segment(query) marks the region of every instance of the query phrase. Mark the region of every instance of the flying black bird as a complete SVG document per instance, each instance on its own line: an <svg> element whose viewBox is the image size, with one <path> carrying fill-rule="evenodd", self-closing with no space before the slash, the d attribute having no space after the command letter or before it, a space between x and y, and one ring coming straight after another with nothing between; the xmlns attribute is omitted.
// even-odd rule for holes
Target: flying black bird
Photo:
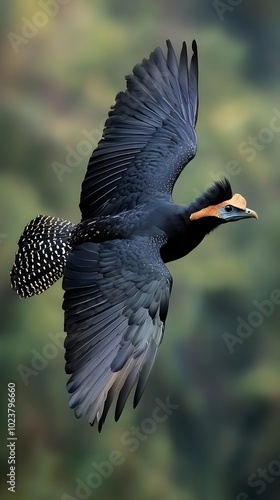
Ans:
<svg viewBox="0 0 280 500"><path fill-rule="evenodd" d="M192 45L193 52L190 67L188 63L186 43L183 44L178 63L172 44L167 40L167 59L159 47L149 57L134 67L133 74L126 77L127 91L119 93L106 121L102 138L92 154L82 186L80 205L82 220L76 225L64 220L47 216L38 216L27 225L18 243L18 250L11 273L12 286L22 298L43 292L63 275L65 324L66 372L71 375L67 385L70 396L70 406L78 417L86 416L91 425L96 421L101 429L113 399L117 397L115 419L119 418L131 389L135 386L134 408L140 400L162 338L172 284L172 278L165 264L186 255L196 247L209 232L224 223L258 216L255 212L247 208L245 199L239 193L233 196L229 180L218 181L210 189L188 206L173 204L172 191L176 180L187 163L195 156L197 145L195 129L198 107L198 67L196 41Z"/></svg>

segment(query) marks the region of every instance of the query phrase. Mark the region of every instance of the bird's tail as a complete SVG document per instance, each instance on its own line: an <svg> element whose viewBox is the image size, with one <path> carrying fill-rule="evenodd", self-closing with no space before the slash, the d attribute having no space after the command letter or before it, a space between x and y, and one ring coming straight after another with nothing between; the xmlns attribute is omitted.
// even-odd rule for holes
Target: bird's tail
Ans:
<svg viewBox="0 0 280 500"><path fill-rule="evenodd" d="M11 284L21 298L29 297L35 294L40 294L52 285L62 276L67 257L71 249L71 238L75 225L68 221L58 218L39 215L26 226L18 243L18 250L16 254L14 264L10 273L11 277Z"/></svg>

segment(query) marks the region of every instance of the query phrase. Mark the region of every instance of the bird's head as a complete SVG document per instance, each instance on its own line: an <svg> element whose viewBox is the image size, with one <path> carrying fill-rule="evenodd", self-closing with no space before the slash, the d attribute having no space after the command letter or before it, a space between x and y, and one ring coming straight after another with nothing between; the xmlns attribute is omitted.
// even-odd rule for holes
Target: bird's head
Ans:
<svg viewBox="0 0 280 500"><path fill-rule="evenodd" d="M231 186L228 180L224 179L225 180L217 182L201 196L191 205L191 212L189 217L190 221L206 220L210 217L214 224L216 226L223 223L240 220L248 218L254 218L258 219L257 213L246 206L246 200L239 194L232 194Z"/></svg>

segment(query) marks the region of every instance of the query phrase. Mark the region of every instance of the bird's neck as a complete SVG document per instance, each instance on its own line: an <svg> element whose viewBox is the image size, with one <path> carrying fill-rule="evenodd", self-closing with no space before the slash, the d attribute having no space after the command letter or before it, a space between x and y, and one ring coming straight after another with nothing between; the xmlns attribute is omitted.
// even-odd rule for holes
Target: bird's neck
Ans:
<svg viewBox="0 0 280 500"><path fill-rule="evenodd" d="M176 260L181 258L185 256L189 253L200 244L204 237L221 224L218 219L214 217L206 217L198 220L191 221L187 224L184 232L180 232L176 235L168 240L166 244L161 248L161 256L164 262L168 262Z"/></svg>

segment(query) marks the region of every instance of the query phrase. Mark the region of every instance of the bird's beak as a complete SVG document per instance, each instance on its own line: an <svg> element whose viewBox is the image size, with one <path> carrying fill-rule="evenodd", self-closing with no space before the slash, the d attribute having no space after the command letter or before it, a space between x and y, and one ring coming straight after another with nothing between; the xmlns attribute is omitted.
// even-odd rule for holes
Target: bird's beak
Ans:
<svg viewBox="0 0 280 500"><path fill-rule="evenodd" d="M220 217L226 222L235 221L244 219L249 218L253 218L258 219L258 216L256 212L248 208L244 209L245 210L241 209L234 207L233 206L233 210L230 212L226 212L222 206L223 210L220 211Z"/></svg>
<svg viewBox="0 0 280 500"><path fill-rule="evenodd" d="M245 213L244 218L251 218L249 217L256 218L258 221L258 214L254 211L250 209L245 209Z"/></svg>

